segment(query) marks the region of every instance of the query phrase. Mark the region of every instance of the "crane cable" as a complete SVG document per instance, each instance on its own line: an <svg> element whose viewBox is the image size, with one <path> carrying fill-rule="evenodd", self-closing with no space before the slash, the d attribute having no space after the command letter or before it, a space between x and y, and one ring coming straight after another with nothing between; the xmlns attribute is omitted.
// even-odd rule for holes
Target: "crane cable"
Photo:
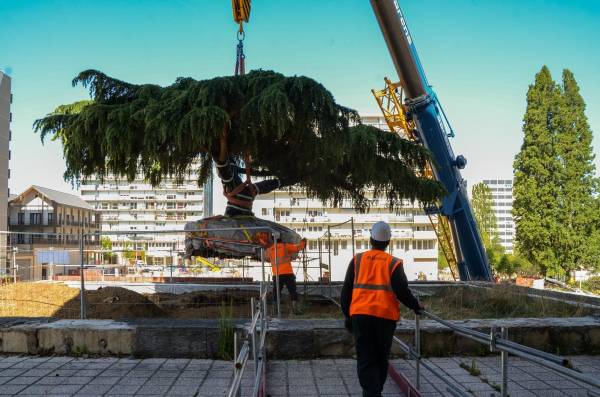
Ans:
<svg viewBox="0 0 600 397"><path fill-rule="evenodd" d="M237 35L238 42L236 50L236 58L235 71L234 73L236 76L245 74L245 56L243 48L243 42L245 38L245 33L243 27L243 23L249 21L251 4L251 0L232 0L232 6L234 22L239 24Z"/></svg>

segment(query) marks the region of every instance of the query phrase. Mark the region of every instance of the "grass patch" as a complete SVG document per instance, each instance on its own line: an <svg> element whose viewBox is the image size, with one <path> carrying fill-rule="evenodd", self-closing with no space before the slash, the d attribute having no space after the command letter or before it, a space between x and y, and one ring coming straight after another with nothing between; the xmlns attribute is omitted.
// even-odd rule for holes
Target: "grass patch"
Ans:
<svg viewBox="0 0 600 397"><path fill-rule="evenodd" d="M476 362L473 358L470 365L464 362L460 362L459 366L467 371L471 376L478 377L481 375L481 372L477 366Z"/></svg>
<svg viewBox="0 0 600 397"><path fill-rule="evenodd" d="M234 343L233 338L234 338L233 315L233 301L228 304L222 301L219 311L220 316L219 321L219 332L218 349L217 354L220 359L227 360L232 360L234 353Z"/></svg>
<svg viewBox="0 0 600 397"><path fill-rule="evenodd" d="M549 317L577 317L593 315L599 311L579 305L574 305L546 298L529 296L522 291L511 287L498 285L491 288L456 287L438 288L433 294L420 297L428 310L446 319L456 319L475 318L484 319L488 318ZM411 311L403 310L403 318L413 319L415 315Z"/></svg>

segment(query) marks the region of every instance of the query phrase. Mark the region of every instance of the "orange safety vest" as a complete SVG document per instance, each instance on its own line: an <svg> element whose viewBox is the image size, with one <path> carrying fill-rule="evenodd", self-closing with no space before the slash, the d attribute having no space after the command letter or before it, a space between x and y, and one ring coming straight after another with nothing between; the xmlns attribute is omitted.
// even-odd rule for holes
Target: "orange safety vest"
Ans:
<svg viewBox="0 0 600 397"><path fill-rule="evenodd" d="M386 252L378 250L372 250L356 255L354 259L354 266L355 274L350 311L350 316L357 315L368 315L398 321L400 317L400 306L391 285L391 277L396 268L403 264L402 260L394 257Z"/></svg>
<svg viewBox="0 0 600 397"><path fill-rule="evenodd" d="M293 254L298 252L305 248L305 243L295 244L290 244L278 243L272 245L267 249L266 258L272 265L272 274L275 275L279 274L280 275L294 274L291 263ZM277 255L275 255L275 247L277 247Z"/></svg>

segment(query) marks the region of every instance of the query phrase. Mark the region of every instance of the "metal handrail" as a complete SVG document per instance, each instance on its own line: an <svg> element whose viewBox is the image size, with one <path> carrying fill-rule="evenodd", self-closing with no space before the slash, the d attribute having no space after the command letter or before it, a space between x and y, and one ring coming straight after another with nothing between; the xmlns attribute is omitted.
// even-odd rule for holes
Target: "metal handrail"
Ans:
<svg viewBox="0 0 600 397"><path fill-rule="evenodd" d="M489 344L492 351L499 351L503 353L502 374L503 381L502 388L502 397L507 395L506 384L507 374L506 363L507 355L510 354L535 363L582 382L600 389L600 381L570 368L571 364L568 359L525 346L509 340L504 337L498 335L493 328L490 335L454 324L431 313L423 310L422 313L433 320L447 327L457 334L484 344ZM419 333L418 321L416 323L416 332ZM416 356L417 361L420 362L420 356Z"/></svg>
<svg viewBox="0 0 600 397"><path fill-rule="evenodd" d="M265 283L261 281L260 286L260 292L258 301L253 298L251 300L252 319L246 335L245 340L238 355L237 352L237 332L234 336L234 349L237 355L234 364L234 375L227 396L230 397L240 397L241 380L243 376L249 356L251 350L254 362L254 378L252 396L255 397L260 394L266 359L266 352L265 345L267 329L267 289ZM257 333L260 324L260 331L257 335Z"/></svg>
<svg viewBox="0 0 600 397"><path fill-rule="evenodd" d="M449 380L446 374L440 374L436 368L425 361L422 360L413 347L408 344L397 337L395 335L392 340L399 345L402 350L406 353L409 358L417 359L422 367L428 370L434 375L441 380L447 385L447 389L453 396L464 397L468 397L471 395L465 390L461 390L453 383Z"/></svg>
<svg viewBox="0 0 600 397"><path fill-rule="evenodd" d="M242 377L248 360L249 352L249 342L245 341L236 359L234 364L234 368L235 374L231 385L228 393L228 397L237 397L240 389Z"/></svg>

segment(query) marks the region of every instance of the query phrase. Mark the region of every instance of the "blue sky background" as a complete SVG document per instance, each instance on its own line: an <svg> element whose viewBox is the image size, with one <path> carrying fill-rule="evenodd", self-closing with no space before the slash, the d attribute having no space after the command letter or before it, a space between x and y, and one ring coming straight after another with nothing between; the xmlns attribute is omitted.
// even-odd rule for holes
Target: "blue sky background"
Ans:
<svg viewBox="0 0 600 397"><path fill-rule="evenodd" d="M0 68L10 68L13 79L13 132L10 189L17 193L33 183L67 191L71 187L61 179L64 168L61 147L49 141L43 146L32 130L33 121L61 104L88 97L82 87L72 88L70 81L81 69L94 68L126 81L170 84L180 75L200 79L233 73L236 40L229 0L0 0ZM470 185L484 178L511 178L512 161L522 142L521 127L527 88L542 65L547 63L557 80L563 68L570 68L575 74L588 107L587 112L595 137L595 152L600 159L600 0L401 0L402 6L430 82L434 87L457 134L452 143L455 153L465 155L470 162L463 173ZM382 87L384 75L397 79L383 39L368 0L254 0L245 46L248 69L271 69L291 75L300 74L314 78L330 89L340 103L366 113L378 114L378 109L369 89Z"/></svg>

